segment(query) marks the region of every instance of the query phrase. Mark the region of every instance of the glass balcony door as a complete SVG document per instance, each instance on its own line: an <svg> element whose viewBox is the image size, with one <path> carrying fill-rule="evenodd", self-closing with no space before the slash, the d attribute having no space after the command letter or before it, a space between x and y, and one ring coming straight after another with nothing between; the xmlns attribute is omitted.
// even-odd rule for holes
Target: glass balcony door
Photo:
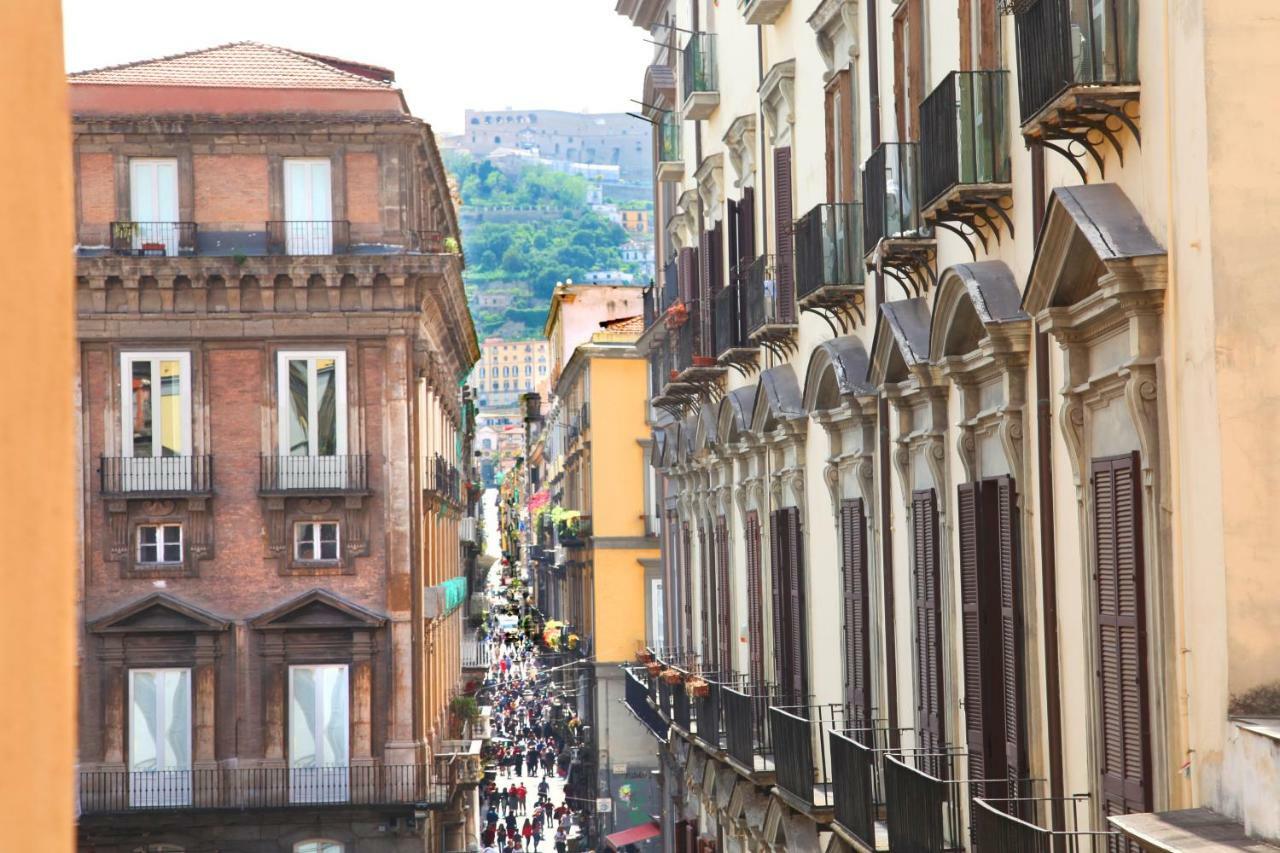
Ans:
<svg viewBox="0 0 1280 853"><path fill-rule="evenodd" d="M191 804L191 698L189 669L154 669L129 671L130 714L129 719L129 805L135 808L182 806Z"/></svg>
<svg viewBox="0 0 1280 853"><path fill-rule="evenodd" d="M336 489L345 487L347 478L346 462L347 420L345 371L345 353L335 352L283 352L279 354L280 482L286 488L313 488Z"/></svg>
<svg viewBox="0 0 1280 853"><path fill-rule="evenodd" d="M285 242L288 255L332 255L334 241L331 172L331 164L328 159L293 158L284 160L285 224Z"/></svg>
<svg viewBox="0 0 1280 853"><path fill-rule="evenodd" d="M344 802L349 799L349 721L348 666L340 665L290 666L289 743L290 801L294 803Z"/></svg>
<svg viewBox="0 0 1280 853"><path fill-rule="evenodd" d="M163 247L164 256L175 256L179 254L179 214L177 168L177 159L131 158L130 163L131 238L133 253L138 254L158 253L156 247Z"/></svg>
<svg viewBox="0 0 1280 853"><path fill-rule="evenodd" d="M125 491L182 491L190 489L192 480L190 354L185 352L165 353L123 353L121 359L122 465L122 484Z"/></svg>

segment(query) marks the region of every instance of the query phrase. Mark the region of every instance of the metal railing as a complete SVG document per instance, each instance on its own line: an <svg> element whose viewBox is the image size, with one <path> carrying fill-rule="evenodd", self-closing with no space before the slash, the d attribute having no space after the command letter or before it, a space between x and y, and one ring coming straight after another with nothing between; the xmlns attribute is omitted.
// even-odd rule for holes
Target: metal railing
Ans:
<svg viewBox="0 0 1280 853"><path fill-rule="evenodd" d="M192 456L126 457L101 457L99 470L101 494L109 496L131 494L144 494L153 495L207 493L211 491L212 475L212 457L208 455Z"/></svg>
<svg viewBox="0 0 1280 853"><path fill-rule="evenodd" d="M687 316L685 322L677 328L675 335L676 347L675 370L682 371L697 365L699 359L708 357L702 336L702 302L696 299L686 303Z"/></svg>
<svg viewBox="0 0 1280 853"><path fill-rule="evenodd" d="M1050 798L987 799L976 796L972 802L973 837L977 850L1005 853L1101 853L1115 848L1122 837L1117 831L1092 831L1081 828L1079 810L1082 805L1088 811L1089 795L1077 795L1072 797ZM1058 830L1047 829L1048 818L1057 806L1066 820L1067 826Z"/></svg>
<svg viewBox="0 0 1280 853"><path fill-rule="evenodd" d="M678 113L669 110L662 113L658 126L659 148L659 162L680 162L682 158L681 149L681 126Z"/></svg>
<svg viewBox="0 0 1280 853"><path fill-rule="evenodd" d="M267 238L267 255L308 256L342 254L348 250L350 242L350 223L344 220L322 221L275 220L266 222Z"/></svg>
<svg viewBox="0 0 1280 853"><path fill-rule="evenodd" d="M666 740L668 723L650 702L650 687L636 669L627 667L625 671L625 700L628 707L641 723L660 739Z"/></svg>
<svg viewBox="0 0 1280 853"><path fill-rule="evenodd" d="M746 322L740 299L740 285L735 276L734 280L713 297L714 352L718 358L731 349L749 347L746 331Z"/></svg>
<svg viewBox="0 0 1280 853"><path fill-rule="evenodd" d="M728 753L735 762L753 772L773 770L774 748L773 733L769 723L769 707L797 704L797 698L786 693L775 685L762 685L744 684L736 687L724 687L721 692L721 711L725 724Z"/></svg>
<svg viewBox="0 0 1280 853"><path fill-rule="evenodd" d="M794 306L783 306L780 301L774 255L762 255L746 266L739 278L739 286L744 288L739 300L744 304L748 337L754 336L767 326L784 326L795 325L795 315Z"/></svg>
<svg viewBox="0 0 1280 853"><path fill-rule="evenodd" d="M490 650L489 641L478 637L465 631L461 640L461 667L471 669L488 667L490 661Z"/></svg>
<svg viewBox="0 0 1280 853"><path fill-rule="evenodd" d="M857 203L818 204L797 221L794 231L795 272L797 297L802 299L825 287L856 287L864 284L865 276L863 245L862 205Z"/></svg>
<svg viewBox="0 0 1280 853"><path fill-rule="evenodd" d="M160 222L114 221L110 223L110 246L113 254L126 256L159 257L190 256L197 253L197 224L193 222Z"/></svg>
<svg viewBox="0 0 1280 853"><path fill-rule="evenodd" d="M445 459L442 455L437 453L426 465L426 490L431 493L454 504L460 504L462 497L462 475L458 468Z"/></svg>
<svg viewBox="0 0 1280 853"><path fill-rule="evenodd" d="M1016 16L1016 32L1021 122L1027 122L1065 91L1073 86L1138 85L1138 0L1096 0L1087 4L1068 0L1039 0L1024 6Z"/></svg>
<svg viewBox="0 0 1280 853"><path fill-rule="evenodd" d="M960 752L903 751L885 755L883 769L887 817L887 831L890 849L923 853L940 853L964 850L962 782L956 781L954 761Z"/></svg>
<svg viewBox="0 0 1280 853"><path fill-rule="evenodd" d="M661 303L657 306L659 315L679 299L679 265L677 259L672 259L664 265L662 277Z"/></svg>
<svg viewBox="0 0 1280 853"><path fill-rule="evenodd" d="M875 249L881 239L920 239L933 237L931 231L921 217L919 149L917 143L884 143L876 148L864 166L864 251L869 252Z"/></svg>
<svg viewBox="0 0 1280 853"><path fill-rule="evenodd" d="M453 787L451 782L439 780L428 765L375 765L311 768L223 768L142 772L90 770L79 773L79 805L83 815L108 815L142 811L201 809L228 809L407 804L424 805L448 803Z"/></svg>
<svg viewBox="0 0 1280 853"><path fill-rule="evenodd" d="M692 33L682 50L682 67L683 93L685 99L698 92L718 92L715 42L716 38L714 33Z"/></svg>
<svg viewBox="0 0 1280 853"><path fill-rule="evenodd" d="M776 755L777 782L780 787L811 807L825 808L833 806L832 772L833 766L830 760L828 730L845 726L845 706L836 704L782 707L774 706L769 709L770 723Z"/></svg>
<svg viewBox="0 0 1280 853"><path fill-rule="evenodd" d="M927 206L957 185L990 184L1008 184L1011 180L1010 154L1006 113L1008 71L985 71L951 72L926 98L920 107L921 147L921 194Z"/></svg>
<svg viewBox="0 0 1280 853"><path fill-rule="evenodd" d="M870 728L860 728L841 731L833 729L829 731L832 768L832 789L834 804L834 820L874 850L876 844L876 823L884 820L886 806L883 771L884 756L892 750L895 732L881 722Z"/></svg>
<svg viewBox="0 0 1280 853"><path fill-rule="evenodd" d="M345 455L313 456L307 455L272 456L266 455L260 456L260 493L301 492L339 492L366 491L368 487L368 454L349 454Z"/></svg>

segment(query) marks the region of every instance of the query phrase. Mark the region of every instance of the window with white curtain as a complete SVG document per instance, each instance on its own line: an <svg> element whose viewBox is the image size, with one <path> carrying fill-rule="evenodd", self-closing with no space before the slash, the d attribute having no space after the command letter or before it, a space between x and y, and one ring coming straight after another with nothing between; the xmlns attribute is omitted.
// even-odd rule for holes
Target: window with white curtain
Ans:
<svg viewBox="0 0 1280 853"><path fill-rule="evenodd" d="M295 844L294 848L294 853L344 853L344 846L339 842L327 840L308 840Z"/></svg>
<svg viewBox="0 0 1280 853"><path fill-rule="evenodd" d="M345 664L290 666L289 745L289 760L291 779L291 802L342 802L348 799L349 732L348 668Z"/></svg>
<svg viewBox="0 0 1280 853"><path fill-rule="evenodd" d="M134 807L188 805L191 800L191 750L192 728L190 670L183 668L166 669L134 669L129 671L129 769L131 773L130 802Z"/></svg>

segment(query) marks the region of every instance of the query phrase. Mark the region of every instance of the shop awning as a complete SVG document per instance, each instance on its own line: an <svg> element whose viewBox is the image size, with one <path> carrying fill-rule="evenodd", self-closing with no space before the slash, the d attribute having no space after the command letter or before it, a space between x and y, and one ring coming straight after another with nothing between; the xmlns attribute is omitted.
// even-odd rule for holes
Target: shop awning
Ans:
<svg viewBox="0 0 1280 853"><path fill-rule="evenodd" d="M629 844L633 844L660 836L662 831L660 826L652 821L647 823L637 826L606 836L605 840L610 850L618 850Z"/></svg>

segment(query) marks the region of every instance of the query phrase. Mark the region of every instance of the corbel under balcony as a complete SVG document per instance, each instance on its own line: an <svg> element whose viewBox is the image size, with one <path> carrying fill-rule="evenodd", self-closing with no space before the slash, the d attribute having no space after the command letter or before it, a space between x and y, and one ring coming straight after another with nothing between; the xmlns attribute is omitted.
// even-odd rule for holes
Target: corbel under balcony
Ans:
<svg viewBox="0 0 1280 853"><path fill-rule="evenodd" d="M775 23L790 4L790 0L738 0L738 5L743 14L746 23L750 25L766 25Z"/></svg>

